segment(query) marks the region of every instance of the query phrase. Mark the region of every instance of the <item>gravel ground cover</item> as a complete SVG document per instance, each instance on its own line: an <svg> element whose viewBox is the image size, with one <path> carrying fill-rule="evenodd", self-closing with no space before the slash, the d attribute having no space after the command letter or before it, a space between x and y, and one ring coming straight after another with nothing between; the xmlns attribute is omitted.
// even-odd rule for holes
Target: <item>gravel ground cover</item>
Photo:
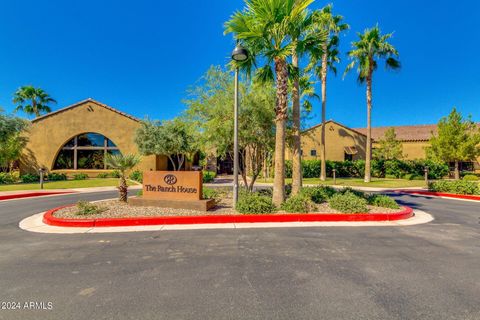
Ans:
<svg viewBox="0 0 480 320"><path fill-rule="evenodd" d="M54 216L61 218L80 219L91 218L89 219L102 218L114 218L137 217L173 216L191 216L214 215L234 215L239 214L232 208L232 200L228 198L219 201L214 209L207 212L191 210L151 207L136 207L114 200L108 200L93 203L100 208L102 212L98 214L84 215L79 215L76 206L68 207L55 212ZM313 213L334 213L343 214L331 208L327 203L316 205L316 209ZM372 206L368 206L370 213L394 213L402 210L383 208ZM289 214L283 211L279 211L275 214Z"/></svg>

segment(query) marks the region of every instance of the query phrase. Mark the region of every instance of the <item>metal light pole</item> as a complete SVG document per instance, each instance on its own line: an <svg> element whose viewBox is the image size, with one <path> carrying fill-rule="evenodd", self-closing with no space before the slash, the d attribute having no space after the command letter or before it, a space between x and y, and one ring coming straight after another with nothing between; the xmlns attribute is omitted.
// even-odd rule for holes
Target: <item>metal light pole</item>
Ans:
<svg viewBox="0 0 480 320"><path fill-rule="evenodd" d="M238 136L238 121L239 99L239 92L238 88L239 84L239 69L237 65L235 72L235 82L234 115L234 168L233 172L234 176L233 189L233 207L235 208L238 201L238 192L239 186L238 182L239 166L239 159ZM242 62L248 60L248 51L239 44L237 42L237 45L233 51L231 56L234 61L238 62Z"/></svg>

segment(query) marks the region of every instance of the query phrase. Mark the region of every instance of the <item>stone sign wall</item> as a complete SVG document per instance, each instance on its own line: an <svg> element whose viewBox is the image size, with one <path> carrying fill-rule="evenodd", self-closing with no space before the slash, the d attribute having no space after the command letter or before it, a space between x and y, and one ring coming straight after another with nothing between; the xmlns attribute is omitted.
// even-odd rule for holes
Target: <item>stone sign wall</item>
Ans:
<svg viewBox="0 0 480 320"><path fill-rule="evenodd" d="M202 172L196 171L145 171L143 177L143 198L153 200L202 200Z"/></svg>

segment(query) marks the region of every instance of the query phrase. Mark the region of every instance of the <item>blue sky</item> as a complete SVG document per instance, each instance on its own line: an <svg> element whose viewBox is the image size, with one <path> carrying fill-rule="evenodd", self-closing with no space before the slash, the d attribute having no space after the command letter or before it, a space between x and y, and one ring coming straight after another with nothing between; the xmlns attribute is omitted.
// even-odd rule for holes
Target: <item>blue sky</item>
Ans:
<svg viewBox="0 0 480 320"><path fill-rule="evenodd" d="M174 118L185 108L180 101L186 96L186 89L198 80L210 65L225 64L233 45L232 37L223 35L223 24L235 10L243 8L243 0L218 0L200 1L188 0L173 2L148 0L126 1L100 0L68 1L54 0L45 1L24 0L3 2L0 14L0 105L9 112L15 108L11 102L12 93L22 85L30 84L43 88L57 100L59 108L90 97L141 118L148 114L151 118L162 119ZM335 11L345 16L352 29L342 40L341 48L344 54L358 32L378 23L384 32L396 31L392 42L400 51L403 68L399 73L386 72L382 66L374 77L374 101L373 122L374 126L434 123L454 106L466 115L471 114L476 121L480 121L480 69L477 56L480 51L480 2L473 0L459 0L454 2L443 0L352 1L341 0L333 2ZM331 77L329 85L328 117L353 127L364 127L366 122L365 89L357 84L355 75L351 74L344 80ZM320 102L315 100L314 117L309 124L318 123ZM316 1L312 8L320 7L330 2ZM346 56L339 68L342 73L346 62Z"/></svg>

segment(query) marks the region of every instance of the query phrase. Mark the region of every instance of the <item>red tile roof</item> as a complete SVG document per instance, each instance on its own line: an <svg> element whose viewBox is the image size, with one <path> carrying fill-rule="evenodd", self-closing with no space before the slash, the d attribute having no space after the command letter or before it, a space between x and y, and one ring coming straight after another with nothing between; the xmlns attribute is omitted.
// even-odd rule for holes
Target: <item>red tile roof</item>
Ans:
<svg viewBox="0 0 480 320"><path fill-rule="evenodd" d="M428 141L432 136L432 134L437 132L437 125L414 125L410 126L400 126L378 127L372 127L372 138L374 141L378 141L384 137L387 130L391 128L394 128L397 138L397 140L404 141ZM367 128L358 128L353 130L355 130L360 132L366 136Z"/></svg>

